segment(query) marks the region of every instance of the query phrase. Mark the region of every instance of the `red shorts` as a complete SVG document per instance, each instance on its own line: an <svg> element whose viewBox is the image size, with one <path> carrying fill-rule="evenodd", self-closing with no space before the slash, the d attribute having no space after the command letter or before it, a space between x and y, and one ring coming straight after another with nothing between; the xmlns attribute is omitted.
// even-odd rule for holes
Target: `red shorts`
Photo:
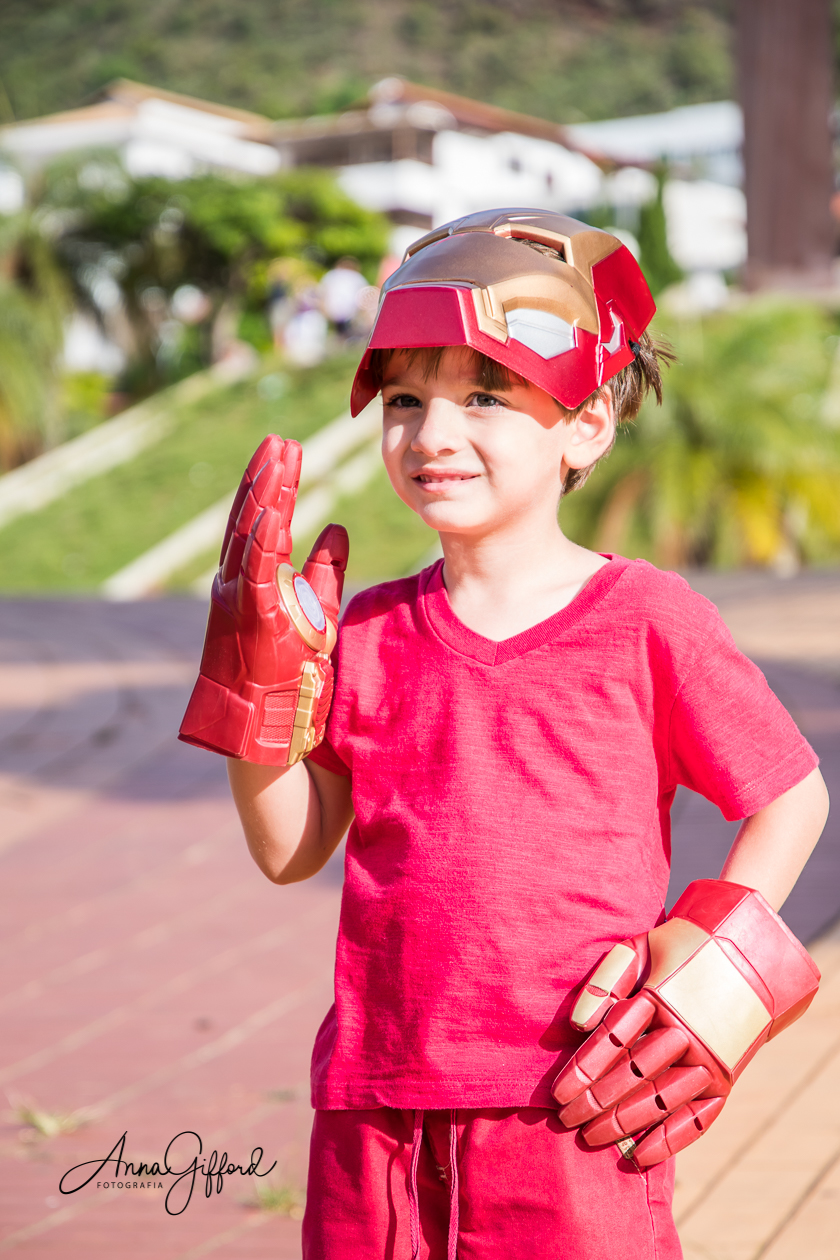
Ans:
<svg viewBox="0 0 840 1260"><path fill-rule="evenodd" d="M673 1160L641 1172L614 1149L590 1150L576 1132L563 1129L554 1110L531 1108L415 1112L382 1108L350 1111L316 1111L312 1137L307 1205L303 1226L303 1260L446 1260L455 1256L463 1260L680 1260L682 1254L671 1211L674 1177Z"/></svg>

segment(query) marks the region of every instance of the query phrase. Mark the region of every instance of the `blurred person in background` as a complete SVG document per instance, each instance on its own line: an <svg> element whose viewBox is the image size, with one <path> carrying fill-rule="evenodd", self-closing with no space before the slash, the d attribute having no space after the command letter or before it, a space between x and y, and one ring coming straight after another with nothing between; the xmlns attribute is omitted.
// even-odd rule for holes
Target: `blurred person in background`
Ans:
<svg viewBox="0 0 840 1260"><path fill-rule="evenodd" d="M324 275L320 283L320 293L323 312L342 338L348 334L358 310L361 292L368 287L367 282L361 273L357 259L349 255L339 259L335 266Z"/></svg>
<svg viewBox="0 0 840 1260"><path fill-rule="evenodd" d="M320 289L314 285L309 285L296 295L293 305L293 313L282 331L282 344L287 357L295 365L305 367L314 366L323 359L327 349L328 321L321 307Z"/></svg>
<svg viewBox="0 0 840 1260"><path fill-rule="evenodd" d="M357 309L350 328L351 337L364 341L369 337L375 322L378 308L381 290L375 285L365 286L359 293Z"/></svg>
<svg viewBox="0 0 840 1260"><path fill-rule="evenodd" d="M282 349L284 342L284 332L295 311L295 282L300 282L300 268L294 266L294 260L287 258L278 258L269 265L267 276L266 314L272 331L275 348Z"/></svg>

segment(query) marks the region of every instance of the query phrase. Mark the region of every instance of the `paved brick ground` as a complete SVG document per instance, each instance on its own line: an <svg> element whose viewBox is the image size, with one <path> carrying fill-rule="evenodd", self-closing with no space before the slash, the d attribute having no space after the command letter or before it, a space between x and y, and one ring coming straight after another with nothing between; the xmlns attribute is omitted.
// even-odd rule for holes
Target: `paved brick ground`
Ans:
<svg viewBox="0 0 840 1260"><path fill-rule="evenodd" d="M178 744L173 737L187 694L206 613L188 601L163 605L7 604L0 608L0 796L3 889L0 1083L8 1100L0 1134L4 1175L0 1181L1 1248L29 1256L78 1260L117 1255L145 1260L215 1254L231 1257L293 1257L299 1254L299 1222L255 1209L257 1180L236 1176L208 1200L199 1181L191 1205L179 1216L167 1216L162 1189L86 1189L63 1197L57 1184L65 1169L105 1156L125 1131L127 1159L162 1162L167 1142L183 1129L200 1133L206 1155L215 1149L246 1165L258 1144L278 1166L265 1182L299 1192L304 1183L309 1121L307 1081L309 1047L330 999L341 866L328 868L318 879L281 892L259 876L244 849L220 760ZM75 1130L47 1139L19 1121L26 1104L82 1121Z"/></svg>
<svg viewBox="0 0 840 1260"><path fill-rule="evenodd" d="M0 857L4 911L0 928L0 1081L6 1096L0 1127L0 1249L43 1260L180 1260L213 1254L223 1260L299 1257L299 1222L292 1216L260 1210L254 1178L232 1177L208 1199L199 1180L191 1204L180 1216L166 1214L163 1189L90 1186L68 1196L58 1193L61 1174L84 1161L100 1161L126 1132L125 1158L161 1163L168 1141L184 1129L200 1133L205 1156L215 1149L244 1164L258 1145L278 1167L266 1180L292 1204L304 1185L309 1122L307 1081L309 1046L329 1004L341 875L338 858L314 881L280 890L261 878L245 852L219 759L178 744L173 737L192 677L206 614L193 600L123 605L75 602L12 602L0 605ZM816 945L828 981L815 1013L762 1053L710 1135L680 1159L677 1206L687 1257L728 1260L834 1257L840 1218L840 938L824 932L840 915L840 828L835 820L785 911L795 931ZM768 579L706 582L746 649L751 650L820 753L829 785L840 776L840 581L829 575L784 584ZM691 877L717 873L733 832L706 803L685 792L676 803L673 897ZM27 1106L70 1119L67 1131L47 1137L24 1122ZM181 1141L181 1167L192 1158Z"/></svg>

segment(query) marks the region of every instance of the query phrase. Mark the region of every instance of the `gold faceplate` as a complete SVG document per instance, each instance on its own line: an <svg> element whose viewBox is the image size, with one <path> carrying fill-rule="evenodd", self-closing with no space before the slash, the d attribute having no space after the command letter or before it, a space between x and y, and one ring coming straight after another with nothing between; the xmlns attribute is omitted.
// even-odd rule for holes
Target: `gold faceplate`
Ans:
<svg viewBox="0 0 840 1260"><path fill-rule="evenodd" d="M622 244L614 236L597 229L585 230L585 226L567 218L564 223L573 229L569 234L519 218L514 218L507 224L493 229L495 234L515 239L531 239L556 249L563 254L567 263L583 276L588 285L592 284L591 270L595 264L614 252Z"/></svg>
<svg viewBox="0 0 840 1260"><path fill-rule="evenodd" d="M410 245L406 253L406 260L417 256L428 246L444 240L454 234L492 234L500 238L534 240L557 250L564 255L566 263L580 274L588 286L592 284L592 266L621 247L622 242L610 233L596 229L585 223L560 214L535 209L520 211L502 211L494 210L479 212L438 227Z"/></svg>
<svg viewBox="0 0 840 1260"><path fill-rule="evenodd" d="M597 334L599 330L599 320L592 290L587 290L578 274L567 267L563 275L558 277L536 274L519 277L514 280L504 280L472 290L477 322L480 330L502 343L509 339L505 312L525 308L545 311L587 331Z"/></svg>

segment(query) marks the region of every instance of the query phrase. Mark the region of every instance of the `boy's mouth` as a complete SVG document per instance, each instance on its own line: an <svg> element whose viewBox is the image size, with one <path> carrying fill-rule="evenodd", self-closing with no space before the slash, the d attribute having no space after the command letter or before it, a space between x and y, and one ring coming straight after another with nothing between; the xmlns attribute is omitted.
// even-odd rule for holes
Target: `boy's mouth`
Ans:
<svg viewBox="0 0 840 1260"><path fill-rule="evenodd" d="M412 475L412 479L421 484L429 485L449 482L464 481L474 479L479 474L457 470L425 470Z"/></svg>

